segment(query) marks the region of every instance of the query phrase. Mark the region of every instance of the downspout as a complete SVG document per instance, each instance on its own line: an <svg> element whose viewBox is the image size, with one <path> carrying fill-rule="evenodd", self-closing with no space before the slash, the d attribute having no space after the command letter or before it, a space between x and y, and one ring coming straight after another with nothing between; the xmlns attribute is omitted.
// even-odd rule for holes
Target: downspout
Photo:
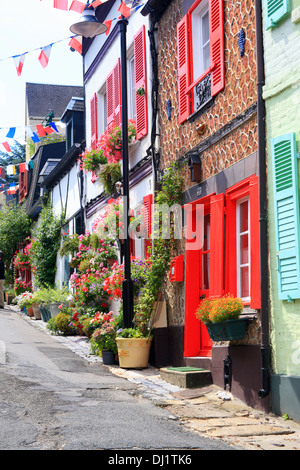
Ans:
<svg viewBox="0 0 300 470"><path fill-rule="evenodd" d="M265 83L264 64L263 36L262 5L262 0L255 0L256 45L257 67L257 110L258 132L259 177L259 215L260 237L260 265L261 279L260 283L261 287L261 375L262 387L258 392L259 398L264 398L268 396L270 389L270 355L269 332L269 296L268 283L269 279L268 266L268 239L267 216L266 163L266 140L265 117L265 103L263 97L263 87Z"/></svg>

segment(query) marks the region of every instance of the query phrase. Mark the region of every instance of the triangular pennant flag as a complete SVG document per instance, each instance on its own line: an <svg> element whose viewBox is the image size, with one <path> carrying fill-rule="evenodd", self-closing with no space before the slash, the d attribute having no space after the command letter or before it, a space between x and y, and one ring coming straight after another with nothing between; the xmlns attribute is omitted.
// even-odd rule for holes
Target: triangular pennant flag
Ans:
<svg viewBox="0 0 300 470"><path fill-rule="evenodd" d="M45 131L47 135L53 133L54 131L52 127L48 126L44 128L44 132Z"/></svg>
<svg viewBox="0 0 300 470"><path fill-rule="evenodd" d="M34 169L34 165L32 160L30 160L29 163L29 169L33 169L32 170Z"/></svg>
<svg viewBox="0 0 300 470"><path fill-rule="evenodd" d="M16 187L14 182L12 183L10 183L10 194L15 194L16 192Z"/></svg>
<svg viewBox="0 0 300 470"><path fill-rule="evenodd" d="M77 0L73 0L69 9L71 11L75 11L79 13L82 13L86 5L86 4L83 3Z"/></svg>
<svg viewBox="0 0 300 470"><path fill-rule="evenodd" d="M35 143L40 142L40 140L36 133L33 132L31 136L32 141Z"/></svg>
<svg viewBox="0 0 300 470"><path fill-rule="evenodd" d="M46 133L42 124L38 124L40 125L36 125L37 133L39 137L43 137L46 136Z"/></svg>
<svg viewBox="0 0 300 470"><path fill-rule="evenodd" d="M28 136L32 137L33 133L32 129L28 126L26 126L25 129L25 131L30 135Z"/></svg>
<svg viewBox="0 0 300 470"><path fill-rule="evenodd" d="M10 153L11 151L11 149L8 143L6 142L2 142L2 144L6 151Z"/></svg>
<svg viewBox="0 0 300 470"><path fill-rule="evenodd" d="M69 42L69 46L81 54L82 54L82 37L72 37L71 41Z"/></svg>
<svg viewBox="0 0 300 470"><path fill-rule="evenodd" d="M7 175L14 175L16 174L16 170L14 165L8 165L7 168Z"/></svg>
<svg viewBox="0 0 300 470"><path fill-rule="evenodd" d="M109 33L111 28L112 20L108 20L104 21L104 23L107 27L107 29L105 33L107 36Z"/></svg>
<svg viewBox="0 0 300 470"><path fill-rule="evenodd" d="M108 0L102 0L104 1L98 0L94 0L96 1L92 2L92 4L88 6L91 7L91 5L94 9L95 8L100 5L106 1Z"/></svg>
<svg viewBox="0 0 300 470"><path fill-rule="evenodd" d="M55 132L59 133L58 129L57 128L55 123L53 122L51 122L50 125L54 130Z"/></svg>
<svg viewBox="0 0 300 470"><path fill-rule="evenodd" d="M6 136L8 138L12 138L13 140L16 130L16 128L14 127L12 128L10 128Z"/></svg>
<svg viewBox="0 0 300 470"><path fill-rule="evenodd" d="M68 0L54 0L54 2L53 7L59 9L67 11L68 9Z"/></svg>
<svg viewBox="0 0 300 470"><path fill-rule="evenodd" d="M20 163L19 166L19 172L22 173L23 173L28 170L28 163L24 162L25 163Z"/></svg>
<svg viewBox="0 0 300 470"><path fill-rule="evenodd" d="M121 14L122 15L127 18L129 17L130 13L130 7L128 7L122 0L120 7L119 6L118 10Z"/></svg>
<svg viewBox="0 0 300 470"><path fill-rule="evenodd" d="M52 47L52 44L49 45L44 47L43 47L38 58L43 68L47 67L48 63L49 63L49 59Z"/></svg>
<svg viewBox="0 0 300 470"><path fill-rule="evenodd" d="M22 72L24 62L26 53L24 53L24 54L16 56L13 56L15 63L16 68L18 76L20 76Z"/></svg>

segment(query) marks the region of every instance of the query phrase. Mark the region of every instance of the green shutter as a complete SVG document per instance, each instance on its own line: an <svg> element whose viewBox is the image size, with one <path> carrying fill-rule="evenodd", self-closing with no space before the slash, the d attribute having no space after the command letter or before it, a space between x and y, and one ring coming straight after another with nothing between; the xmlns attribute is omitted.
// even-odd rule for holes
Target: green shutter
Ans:
<svg viewBox="0 0 300 470"><path fill-rule="evenodd" d="M297 159L296 140L294 132L276 138L271 140L272 148L273 176L274 188L275 214L276 248L278 279L279 300L290 300L300 298L299 247L299 201L298 186Z"/></svg>
<svg viewBox="0 0 300 470"><path fill-rule="evenodd" d="M288 14L290 10L290 0L266 0L265 6L266 10L265 12L266 18L266 29L272 28L272 27L276 26L278 22Z"/></svg>

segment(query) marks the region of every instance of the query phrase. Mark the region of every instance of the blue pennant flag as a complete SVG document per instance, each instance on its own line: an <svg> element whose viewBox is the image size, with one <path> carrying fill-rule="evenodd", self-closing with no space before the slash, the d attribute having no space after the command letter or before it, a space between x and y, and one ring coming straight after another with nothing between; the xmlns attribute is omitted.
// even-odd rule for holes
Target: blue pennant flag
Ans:
<svg viewBox="0 0 300 470"><path fill-rule="evenodd" d="M8 132L6 136L8 138L14 138L15 132L16 132L16 128L15 127L11 127Z"/></svg>

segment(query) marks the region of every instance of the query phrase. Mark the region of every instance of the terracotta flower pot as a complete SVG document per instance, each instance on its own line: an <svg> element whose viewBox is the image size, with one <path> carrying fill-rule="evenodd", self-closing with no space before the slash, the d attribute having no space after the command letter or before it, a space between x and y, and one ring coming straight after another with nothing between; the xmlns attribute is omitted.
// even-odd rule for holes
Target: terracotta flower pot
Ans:
<svg viewBox="0 0 300 470"><path fill-rule="evenodd" d="M148 367L149 358L151 343L151 338L116 338L117 345L118 349L119 365L122 368L135 368L139 369Z"/></svg>

